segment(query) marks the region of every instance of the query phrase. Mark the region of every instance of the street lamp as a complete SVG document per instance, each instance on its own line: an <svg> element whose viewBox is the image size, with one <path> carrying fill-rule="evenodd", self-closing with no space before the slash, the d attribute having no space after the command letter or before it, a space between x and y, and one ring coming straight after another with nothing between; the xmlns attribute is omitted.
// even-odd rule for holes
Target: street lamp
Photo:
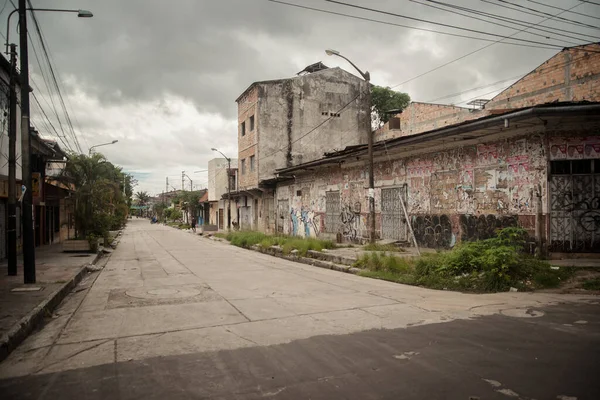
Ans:
<svg viewBox="0 0 600 400"><path fill-rule="evenodd" d="M231 181L230 177L231 171L231 158L228 157L216 148L211 148L212 151L215 151L219 153L227 160L228 164L227 178L228 182L228 230L231 230Z"/></svg>
<svg viewBox="0 0 600 400"><path fill-rule="evenodd" d="M77 9L79 10L69 9L57 9L35 8L28 8L25 10L30 11L55 12L72 13L77 13L78 18L89 18L93 17L93 13L88 10ZM10 24L10 20L13 14L19 11L18 9L14 9L9 15L7 19L6 47L6 54L9 54L8 48L9 44Z"/></svg>
<svg viewBox="0 0 600 400"><path fill-rule="evenodd" d="M111 142L100 144L94 145L89 148L89 156L91 156L92 152L92 151L94 148L103 146L110 145L114 144L118 142L118 140L114 140Z"/></svg>
<svg viewBox="0 0 600 400"><path fill-rule="evenodd" d="M23 266L24 284L36 283L35 249L32 200L31 154L30 131L30 107L29 94L30 90L29 81L28 48L27 11L72 12L76 12L81 17L90 17L94 15L90 12L83 10L45 9L39 9L27 8L27 0L19 0L18 4L19 22L20 66L21 104L21 155L22 181L25 191L22 198L23 250ZM10 19L17 9L9 14L7 21L6 50L8 54Z"/></svg>
<svg viewBox="0 0 600 400"><path fill-rule="evenodd" d="M351 64L361 75L367 84L367 97L366 101L367 107L367 111L366 115L367 121L366 126L368 137L368 153L369 175L369 186L368 190L369 206L370 227L369 228L369 239L371 243L375 243L375 233L376 229L375 218L374 178L373 153L373 134L371 126L371 104L370 81L370 75L368 71L363 72L350 60L335 50L328 49L324 52L330 56L336 56L342 58Z"/></svg>

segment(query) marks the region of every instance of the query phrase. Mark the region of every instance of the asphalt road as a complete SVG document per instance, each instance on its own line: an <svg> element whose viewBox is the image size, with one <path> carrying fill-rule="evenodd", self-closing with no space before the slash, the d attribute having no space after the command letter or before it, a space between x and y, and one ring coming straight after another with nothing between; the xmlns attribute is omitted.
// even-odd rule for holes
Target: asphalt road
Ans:
<svg viewBox="0 0 600 400"><path fill-rule="evenodd" d="M144 221L133 221L126 230L122 241L102 272L90 274L39 332L28 339L0 365L0 399L253 399L257 398L302 399L600 399L600 298L546 294L505 293L486 295L469 295L404 286L306 266L229 246Z"/></svg>

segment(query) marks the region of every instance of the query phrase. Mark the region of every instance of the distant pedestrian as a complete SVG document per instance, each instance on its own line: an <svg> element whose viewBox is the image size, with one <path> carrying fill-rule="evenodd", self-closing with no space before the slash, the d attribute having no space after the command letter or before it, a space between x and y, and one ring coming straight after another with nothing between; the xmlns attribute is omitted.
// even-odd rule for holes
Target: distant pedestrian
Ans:
<svg viewBox="0 0 600 400"><path fill-rule="evenodd" d="M195 218L194 217L191 221L191 227L193 232L196 233L196 223L197 223Z"/></svg>

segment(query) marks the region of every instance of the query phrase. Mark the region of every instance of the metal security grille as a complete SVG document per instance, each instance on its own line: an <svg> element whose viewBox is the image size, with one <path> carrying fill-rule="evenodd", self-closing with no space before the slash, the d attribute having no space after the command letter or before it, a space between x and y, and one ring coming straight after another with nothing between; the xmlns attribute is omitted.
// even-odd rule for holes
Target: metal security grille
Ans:
<svg viewBox="0 0 600 400"><path fill-rule="evenodd" d="M382 189L381 194L382 224L382 238L399 241L407 241L408 239L406 219L405 219L400 195L406 204L406 186L403 187L391 188Z"/></svg>
<svg viewBox="0 0 600 400"><path fill-rule="evenodd" d="M340 222L340 191L331 191L326 193L326 208L325 229L327 233L332 233L337 234L339 230Z"/></svg>
<svg viewBox="0 0 600 400"><path fill-rule="evenodd" d="M551 165L550 192L550 238L549 243L550 251L557 252L600 252L600 160L575 160L571 161L553 161Z"/></svg>

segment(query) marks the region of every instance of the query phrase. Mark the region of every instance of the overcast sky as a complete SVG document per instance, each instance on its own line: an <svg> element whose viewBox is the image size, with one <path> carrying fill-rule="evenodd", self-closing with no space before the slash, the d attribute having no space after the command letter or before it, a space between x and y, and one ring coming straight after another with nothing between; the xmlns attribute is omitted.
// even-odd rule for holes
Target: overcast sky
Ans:
<svg viewBox="0 0 600 400"><path fill-rule="evenodd" d="M74 14L37 13L75 131L84 152L92 145L117 140L117 144L99 148L109 159L137 177L139 184L136 189L156 194L165 189L165 176L177 188L181 188L181 171L185 170L198 185L206 186L207 174L192 172L206 169L208 160L216 156L210 147L215 147L233 158L237 156L236 99L253 81L291 77L307 65L319 61L354 72L343 60L325 55L324 48L336 49L370 72L373 84L394 86L489 44L484 41L448 36L296 8L263 0L32 0L36 7L88 9L95 13L92 19L76 18ZM531 70L560 50L507 45L498 43L394 89L409 93L412 100L464 105L463 101L478 97L489 98L516 80L508 80ZM577 33L548 33L554 40L517 31L524 27L506 28L456 15L407 0L346 0L345 2L413 17L504 35L563 46L599 41L600 30L562 21L548 20L541 24ZM404 19L317 0L282 0L290 3L420 28L436 30L494 40L499 38ZM562 10L539 5L543 3L580 13L563 13L559 16L600 27L600 7L577 0L505 0L554 15ZM31 74L38 99L57 130L67 129L57 95L49 96L43 76L50 74L38 65L34 53L30 50ZM508 9L498 0L439 0L473 9L527 21L533 26L546 18ZM32 99L32 119L43 135L52 137L53 131ZM7 1L1 16L0 32L6 32L6 17L13 6ZM43 54L30 19L29 30L40 60ZM481 86L486 86L455 97L439 98ZM53 101L62 123L54 117ZM18 37L13 28L10 41Z"/></svg>

